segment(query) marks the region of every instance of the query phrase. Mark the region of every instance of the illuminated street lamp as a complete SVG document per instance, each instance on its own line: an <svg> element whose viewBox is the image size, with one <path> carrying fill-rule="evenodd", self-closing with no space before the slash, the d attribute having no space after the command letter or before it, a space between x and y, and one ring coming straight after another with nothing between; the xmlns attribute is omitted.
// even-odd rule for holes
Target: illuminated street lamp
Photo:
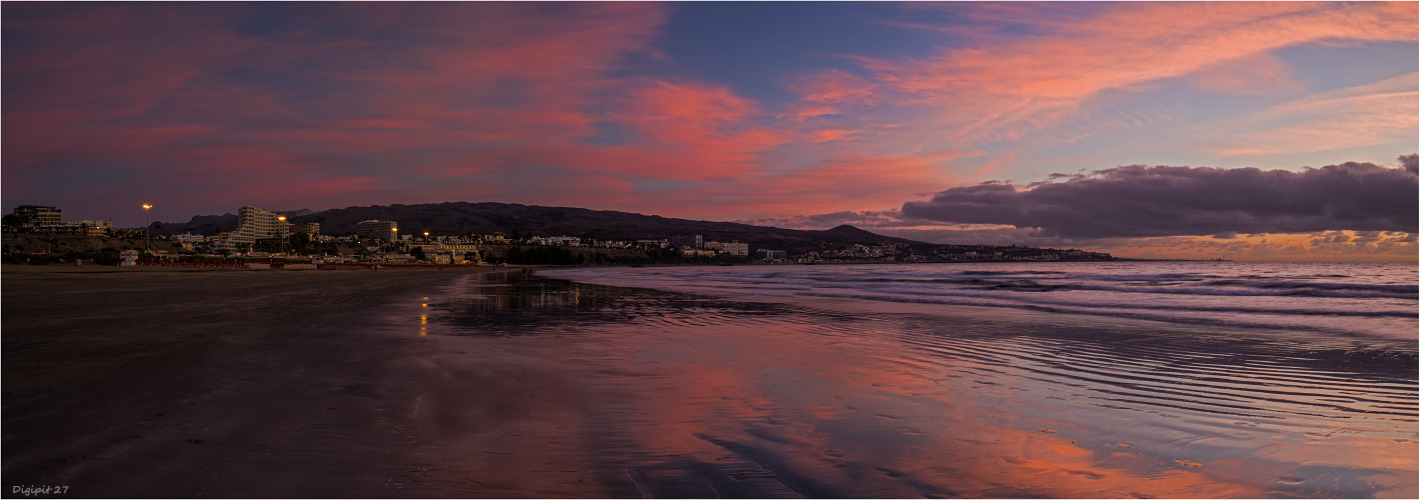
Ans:
<svg viewBox="0 0 1422 500"><path fill-rule="evenodd" d="M151 205L146 203L141 206L145 211L145 253L149 253L149 239L150 241L149 232L149 211L152 207Z"/></svg>
<svg viewBox="0 0 1422 500"><path fill-rule="evenodd" d="M285 222L287 218L284 216L278 216L278 219L281 224L279 225L280 230L279 251L284 254L284 243L286 235L287 229Z"/></svg>
<svg viewBox="0 0 1422 500"><path fill-rule="evenodd" d="M427 245L429 242L429 232L427 231L422 234L424 234L425 242Z"/></svg>

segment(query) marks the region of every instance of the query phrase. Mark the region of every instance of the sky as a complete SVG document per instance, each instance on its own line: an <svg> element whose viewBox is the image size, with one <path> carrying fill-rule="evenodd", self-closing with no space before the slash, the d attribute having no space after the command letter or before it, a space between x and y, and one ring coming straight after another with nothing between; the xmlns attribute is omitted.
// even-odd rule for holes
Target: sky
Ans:
<svg viewBox="0 0 1422 500"><path fill-rule="evenodd" d="M794 2L790 3L443 3L3 3L0 50L3 57L0 192L6 210L22 204L58 205L67 220L111 219L121 228L143 225L142 203L152 203L152 219L180 223L194 216L232 213L245 204L277 211L460 201L564 206L821 230L847 223L878 233L934 242L1083 248L1129 257L1258 260L1418 260L1418 3L1406 3L991 3Z"/></svg>

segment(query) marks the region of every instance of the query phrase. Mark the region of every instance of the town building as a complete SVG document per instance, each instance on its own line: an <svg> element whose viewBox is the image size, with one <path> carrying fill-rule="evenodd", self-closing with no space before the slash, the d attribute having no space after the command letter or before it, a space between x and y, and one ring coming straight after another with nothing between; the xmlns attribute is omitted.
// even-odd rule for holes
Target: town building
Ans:
<svg viewBox="0 0 1422 500"><path fill-rule="evenodd" d="M88 236L107 236L113 231L113 225L111 221L88 220L82 220L67 223L55 224L48 224L34 227L34 231L38 233L79 235Z"/></svg>
<svg viewBox="0 0 1422 500"><path fill-rule="evenodd" d="M398 238L398 224L393 221L368 220L357 223L356 228L356 234L361 237L368 238L394 240Z"/></svg>
<svg viewBox="0 0 1422 500"><path fill-rule="evenodd" d="M208 241L212 243L213 249L230 248L235 248L235 244L229 245L232 233L230 232L222 232L212 237Z"/></svg>
<svg viewBox="0 0 1422 500"><path fill-rule="evenodd" d="M699 249L703 248L703 235L678 235L670 237L669 242L672 246L683 248L692 248Z"/></svg>
<svg viewBox="0 0 1422 500"><path fill-rule="evenodd" d="M581 242L581 238L568 236L557 236L553 237L534 237L530 238L529 243L549 245L561 245L578 246Z"/></svg>
<svg viewBox="0 0 1422 500"><path fill-rule="evenodd" d="M222 242L225 247L252 245L259 241L281 239L286 237L289 233L289 224L280 219L278 214L251 206L244 206L239 209L238 218L239 227L229 234Z"/></svg>
<svg viewBox="0 0 1422 500"><path fill-rule="evenodd" d="M749 245L745 243L733 242L728 243L722 242L709 242L705 243L705 248L732 255L743 256L749 255Z"/></svg>
<svg viewBox="0 0 1422 500"><path fill-rule="evenodd" d="M320 236L320 223L310 222L309 223L293 224L291 227L292 234L304 234L314 240Z"/></svg>
<svg viewBox="0 0 1422 500"><path fill-rule="evenodd" d="M476 244L413 244L410 248L420 248L427 253L434 251L446 251L455 253L461 255L473 252L476 253L480 250Z"/></svg>
<svg viewBox="0 0 1422 500"><path fill-rule="evenodd" d="M96 235L107 234L113 230L113 221L95 220L81 220L72 222L67 224L76 227L79 234L92 235Z"/></svg>
<svg viewBox="0 0 1422 500"><path fill-rule="evenodd" d="M430 250L425 253L426 258L429 263L438 264L452 264L456 263L456 255L453 251L445 250ZM462 261L462 258L457 259Z"/></svg>
<svg viewBox="0 0 1422 500"><path fill-rule="evenodd" d="M13 210L14 215L21 217L25 221L24 226L29 227L56 226L62 224L62 215L61 210L52 206L22 205Z"/></svg>
<svg viewBox="0 0 1422 500"><path fill-rule="evenodd" d="M756 251L756 258L760 260L769 261L783 260L787 259L787 252L782 250L776 250L760 249Z"/></svg>

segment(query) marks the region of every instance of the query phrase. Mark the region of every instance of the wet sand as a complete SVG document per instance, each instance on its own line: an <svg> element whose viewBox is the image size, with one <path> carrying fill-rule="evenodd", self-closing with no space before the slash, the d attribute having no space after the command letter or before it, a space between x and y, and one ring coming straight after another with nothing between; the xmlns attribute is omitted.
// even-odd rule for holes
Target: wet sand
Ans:
<svg viewBox="0 0 1422 500"><path fill-rule="evenodd" d="M1416 350L1309 344L1159 331L1142 336L1142 323L1050 323L1042 318L855 311L576 283L514 273L468 275L421 271L4 274L4 489L17 485L66 485L78 497L893 497L1198 497L1415 497L1417 493Z"/></svg>
<svg viewBox="0 0 1422 500"><path fill-rule="evenodd" d="M423 383L421 338L391 335L385 319L392 300L411 298L468 270L307 271L146 270L88 267L7 268L3 275L3 494L20 498L14 486L68 486L66 497L394 497L427 495L405 487L434 465L423 454L414 389Z"/></svg>
<svg viewBox="0 0 1422 500"><path fill-rule="evenodd" d="M1253 334L1131 320L1109 321L1017 312L891 307L849 309L827 301L764 302L536 278L507 282L490 275L472 280L433 304L430 335L478 360L534 358L545 382L583 395L535 413L535 421L579 429L570 435L529 422L497 440L449 441L448 457L495 442L546 452L553 441L581 460L606 486L597 496L630 497L1146 498L1415 497L1417 490L1416 344ZM534 463L520 463L499 476L507 484L542 484L559 480L557 470L534 474ZM439 362L450 369L470 364L451 355ZM470 462L454 475L478 475L483 468Z"/></svg>

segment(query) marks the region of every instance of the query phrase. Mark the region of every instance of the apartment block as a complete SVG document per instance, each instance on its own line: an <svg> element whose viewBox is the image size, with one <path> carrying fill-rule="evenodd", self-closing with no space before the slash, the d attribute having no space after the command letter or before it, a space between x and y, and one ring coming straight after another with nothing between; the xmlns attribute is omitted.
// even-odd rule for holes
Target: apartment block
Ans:
<svg viewBox="0 0 1422 500"><path fill-rule="evenodd" d="M775 250L761 249L756 251L756 258L762 260L771 261L787 259L787 252L782 250Z"/></svg>
<svg viewBox="0 0 1422 500"><path fill-rule="evenodd" d="M28 227L55 226L62 224L62 214L61 210L52 206L22 205L13 210L14 215L29 218Z"/></svg>
<svg viewBox="0 0 1422 500"><path fill-rule="evenodd" d="M291 230L292 234L305 234L314 240L320 236L320 224L312 222L308 223L295 224L291 226Z"/></svg>
<svg viewBox="0 0 1422 500"><path fill-rule="evenodd" d="M705 248L732 255L743 256L749 255L748 243L728 242L709 242L705 243Z"/></svg>
<svg viewBox="0 0 1422 500"><path fill-rule="evenodd" d="M669 243L673 246L684 248L690 248L699 249L703 248L703 235L678 235L669 238Z"/></svg>
<svg viewBox="0 0 1422 500"><path fill-rule="evenodd" d="M397 239L398 234L398 224L394 221L367 220L357 223L356 228L356 234L361 237L368 238L393 240Z"/></svg>

